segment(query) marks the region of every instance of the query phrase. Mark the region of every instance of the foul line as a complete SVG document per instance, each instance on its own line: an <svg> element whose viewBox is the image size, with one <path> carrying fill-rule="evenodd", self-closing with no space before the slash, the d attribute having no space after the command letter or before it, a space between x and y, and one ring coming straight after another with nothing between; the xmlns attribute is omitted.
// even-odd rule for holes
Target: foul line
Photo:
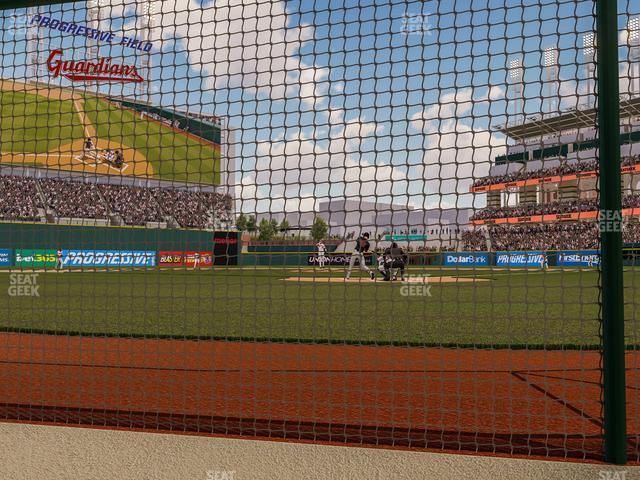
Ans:
<svg viewBox="0 0 640 480"><path fill-rule="evenodd" d="M512 375L519 380L525 383L529 386L571 411L577 414L582 418L584 418L600 428L603 428L603 424L601 420L593 417L584 411L573 405L566 400L564 400L542 387L531 382L518 372L511 372Z"/></svg>

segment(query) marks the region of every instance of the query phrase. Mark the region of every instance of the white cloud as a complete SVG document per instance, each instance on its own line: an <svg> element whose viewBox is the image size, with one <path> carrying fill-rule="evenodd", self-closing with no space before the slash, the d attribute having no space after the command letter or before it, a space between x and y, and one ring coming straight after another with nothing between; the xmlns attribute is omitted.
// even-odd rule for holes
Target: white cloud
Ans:
<svg viewBox="0 0 640 480"><path fill-rule="evenodd" d="M265 0L220 0L204 4L197 0L163 0L158 2L162 13L157 16L156 36L163 39L166 49L172 49L173 41L188 54L190 66L207 80L207 88L240 87L244 89L256 89L272 98L283 98L289 72L300 70L301 82L306 89L312 84L306 81L313 72L302 66L295 54L303 43L313 38L313 28L308 25L291 27L288 23L284 2Z"/></svg>
<svg viewBox="0 0 640 480"><path fill-rule="evenodd" d="M293 205L300 205L307 208L318 204L315 198L326 196L331 188L332 195L341 195L349 197L362 196L385 196L402 187L400 182L406 179L406 175L393 165L377 163L374 159L363 158L362 143L380 133L381 127L374 122L363 122L359 118L331 124L332 137L326 141L304 134L305 129L299 129L280 141L267 141L258 143L255 179L258 189L263 188L269 191L269 199L287 199L283 207L289 208ZM344 111L328 112L327 116L337 120L344 118Z"/></svg>
<svg viewBox="0 0 640 480"><path fill-rule="evenodd" d="M274 135L263 134L257 141L256 129L247 119L248 100L243 101L242 119L246 123L240 143L255 145L255 166L251 155L241 158L244 172L239 186L242 209L247 212L307 209L317 208L317 198L339 195L350 197L381 197L414 194L410 201L417 204L430 195L460 194L467 191L472 179L486 174L492 158L501 151L502 143L489 130L477 127L472 117L489 109L491 102L503 102L504 90L498 86L486 90L480 96L470 88L442 93L438 103L427 107L409 119L409 124L423 136L424 157L421 166L413 167L395 165L390 153L383 155L371 147L374 139L392 142L383 125L367 120L358 110L328 109L329 94L344 92L343 81L331 81L330 67L309 64L296 55L304 43L313 40L314 28L308 25L297 26L289 24L284 2L268 0L220 0L203 3L198 0L165 0L160 2L162 14L157 16L157 37L162 37L165 51L185 52L194 73L205 80L205 89L241 88L244 99L248 94L267 99L265 118L273 117L273 101L283 99L288 102L277 121L264 123L273 124ZM256 102L254 117L260 116L261 102ZM299 120L304 115L312 115L312 122ZM309 126L292 128L285 124L305 124Z"/></svg>
<svg viewBox="0 0 640 480"><path fill-rule="evenodd" d="M425 135L424 152L422 165L410 169L409 179L413 186L420 185L420 190L427 196L432 196L439 204L442 196L456 197L462 195L466 202L470 202L469 189L475 179L486 175L495 156L505 152L505 140L487 128L478 128L473 126L473 113L475 109L488 108L492 102L498 101L504 96L504 90L499 87L494 87L480 96L474 96L473 89L469 88L442 95L438 104L429 106L411 117L411 126Z"/></svg>

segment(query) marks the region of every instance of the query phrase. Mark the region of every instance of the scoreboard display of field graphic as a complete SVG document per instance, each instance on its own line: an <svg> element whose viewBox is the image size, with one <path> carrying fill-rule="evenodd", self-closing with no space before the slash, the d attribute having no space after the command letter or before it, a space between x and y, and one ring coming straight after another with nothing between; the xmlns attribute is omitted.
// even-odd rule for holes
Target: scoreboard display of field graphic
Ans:
<svg viewBox="0 0 640 480"><path fill-rule="evenodd" d="M221 127L165 108L152 106L142 102L119 101L100 95L93 95L66 88L25 84L8 80L0 80L0 107L4 113L0 118L0 133L3 139L0 161L5 164L40 167L56 170L67 170L100 174L130 176L163 180L218 185L221 180ZM110 158L110 152L122 152L123 161L120 165ZM91 138L92 144L88 149L85 144L87 138ZM50 136L53 129L57 135Z"/></svg>
<svg viewBox="0 0 640 480"><path fill-rule="evenodd" d="M224 133L223 120L213 114L213 104L203 104L201 97L195 112L189 99L178 104L173 97L164 96L163 79L174 77L163 73L166 66L161 59L162 42L153 38L151 28L125 34L119 18L106 19L96 22L89 2L86 9L66 11L28 9L24 19L26 35L24 52L14 51L25 58L24 67L12 66L4 67L0 85L0 134L3 138L0 162L6 164L151 179L212 185L219 185L221 181Z"/></svg>

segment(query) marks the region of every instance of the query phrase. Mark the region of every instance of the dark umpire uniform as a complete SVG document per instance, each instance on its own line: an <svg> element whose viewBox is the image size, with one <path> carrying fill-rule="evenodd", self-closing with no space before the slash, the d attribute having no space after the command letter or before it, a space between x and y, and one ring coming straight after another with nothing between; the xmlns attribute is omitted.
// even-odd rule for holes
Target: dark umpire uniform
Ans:
<svg viewBox="0 0 640 480"><path fill-rule="evenodd" d="M399 270L401 275L401 279L404 280L405 272L405 267L408 262L407 253L394 242L391 246L386 249L383 254L383 269L382 273L385 281L390 281L392 278L392 272L395 270ZM393 276L395 280L395 275L393 275Z"/></svg>

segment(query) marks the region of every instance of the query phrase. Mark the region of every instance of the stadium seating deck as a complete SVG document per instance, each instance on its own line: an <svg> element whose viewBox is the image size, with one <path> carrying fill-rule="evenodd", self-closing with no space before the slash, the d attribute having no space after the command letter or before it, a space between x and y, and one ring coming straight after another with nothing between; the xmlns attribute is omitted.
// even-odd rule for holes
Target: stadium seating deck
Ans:
<svg viewBox="0 0 640 480"><path fill-rule="evenodd" d="M173 217L182 228L206 228L216 221L226 222L231 220L232 199L229 195L209 192L201 192L164 188L147 188L124 185L107 185L49 178L39 179L27 177L4 175L0 177L0 220L13 221L39 221L38 207L58 218L107 219L111 214L120 216L125 225L142 226L152 222L162 222L167 216Z"/></svg>
<svg viewBox="0 0 640 480"><path fill-rule="evenodd" d="M475 181L472 187L478 187L519 181L545 177L569 175L582 172L597 171L598 167L598 159L570 163L566 163L552 167L533 170L521 170L503 175L484 177ZM621 167L630 166L634 166L640 163L640 156L636 155L627 157L621 162Z"/></svg>
<svg viewBox="0 0 640 480"><path fill-rule="evenodd" d="M572 250L595 249L599 248L599 232L597 222L571 222L567 223L512 225L489 226L486 231L490 240L492 250L499 251L532 250ZM462 233L463 249L469 251L487 251L487 239L483 230L472 230ZM629 222L623 225L623 241L627 244L632 244L640 241L640 222Z"/></svg>

